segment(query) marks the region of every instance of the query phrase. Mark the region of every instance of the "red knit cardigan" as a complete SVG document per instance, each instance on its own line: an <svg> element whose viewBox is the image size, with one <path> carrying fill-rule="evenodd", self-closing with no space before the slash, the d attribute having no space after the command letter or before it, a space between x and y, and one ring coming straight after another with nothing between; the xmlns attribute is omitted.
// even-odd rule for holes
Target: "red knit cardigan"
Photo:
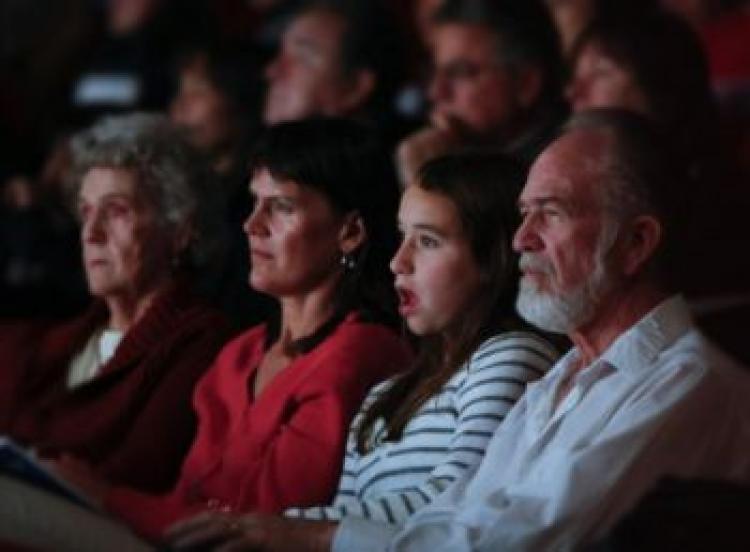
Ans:
<svg viewBox="0 0 750 552"><path fill-rule="evenodd" d="M290 506L324 504L332 498L339 478L349 424L371 385L410 365L410 349L400 338L384 326L360 322L354 314L348 316L330 336L311 351L298 357L272 380L256 399L250 390L262 354L266 327L256 327L229 343L197 387L194 402L199 419L198 434L183 465L179 481L171 494L151 496L121 488L113 490L107 498L107 508L126 521L143 536L156 541L170 523L206 509L223 509L239 511L279 512Z"/></svg>
<svg viewBox="0 0 750 552"><path fill-rule="evenodd" d="M66 324L34 328L26 331L0 331L0 433L9 434L21 443L39 448L44 454L70 453L87 461L108 481L154 492L171 488L195 432L195 417L190 403L195 384L211 363L229 335L224 317L197 300L182 281L173 285L158 297L139 322L126 333L114 354L93 380L69 391L66 384L70 361L83 347L92 334L106 323L107 311L103 303L97 303L84 315Z"/></svg>

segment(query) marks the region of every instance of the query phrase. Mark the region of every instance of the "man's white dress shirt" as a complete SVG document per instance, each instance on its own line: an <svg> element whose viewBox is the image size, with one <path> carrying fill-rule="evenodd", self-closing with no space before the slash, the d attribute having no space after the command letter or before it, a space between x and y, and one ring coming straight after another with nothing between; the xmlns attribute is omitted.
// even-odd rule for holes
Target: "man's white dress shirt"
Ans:
<svg viewBox="0 0 750 552"><path fill-rule="evenodd" d="M570 550L579 544L601 536L663 475L750 480L750 375L706 340L694 326L683 298L673 297L665 301L619 337L600 358L576 374L566 397L555 406L558 388L574 370L579 357L575 349L562 358L545 378L532 384L495 433L479 468L456 482L427 507L411 516L404 529L355 517L344 518L337 531L333 548L335 552L403 551L440 552L523 550Z"/></svg>

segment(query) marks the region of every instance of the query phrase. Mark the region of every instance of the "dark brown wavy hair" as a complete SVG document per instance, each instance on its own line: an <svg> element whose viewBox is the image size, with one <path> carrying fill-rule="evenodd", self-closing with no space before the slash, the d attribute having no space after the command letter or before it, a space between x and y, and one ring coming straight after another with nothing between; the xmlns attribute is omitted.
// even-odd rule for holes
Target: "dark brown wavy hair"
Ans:
<svg viewBox="0 0 750 552"><path fill-rule="evenodd" d="M449 199L456 209L476 263L480 270L482 286L474 302L462 310L462 318L451 325L451 331L421 338L417 357L411 369L401 375L367 410L358 429L357 446L361 453L366 452L376 421L383 418L386 426L386 441L399 441L407 422L427 400L436 394L485 339L497 333L526 327L515 313L514 304L517 291L518 273L517 258L511 247L512 237L518 223L516 201L525 176L522 168L514 160L499 154L464 153L439 158L425 164L415 185L430 193L439 194Z"/></svg>

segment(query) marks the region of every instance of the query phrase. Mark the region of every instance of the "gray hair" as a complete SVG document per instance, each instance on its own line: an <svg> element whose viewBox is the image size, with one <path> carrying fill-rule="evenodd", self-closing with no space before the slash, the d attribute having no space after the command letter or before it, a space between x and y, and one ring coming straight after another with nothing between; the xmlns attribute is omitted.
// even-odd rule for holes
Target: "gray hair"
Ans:
<svg viewBox="0 0 750 552"><path fill-rule="evenodd" d="M583 111L572 115L562 129L563 133L585 130L600 132L605 138L611 140L611 146L601 161L601 171L607 176L602 180L601 193L602 206L608 216L600 238L600 247L608 249L616 239L621 225L639 215L650 215L659 220L663 231L663 240L651 263L661 279L666 276L667 257L672 254L675 228L680 219L682 195L678 188L678 175L671 154L662 138L651 122L641 115L623 109L601 108Z"/></svg>
<svg viewBox="0 0 750 552"><path fill-rule="evenodd" d="M65 189L72 206L76 205L83 178L91 168L104 167L133 170L138 176L138 181L147 200L153 202L157 214L166 228L190 228L191 239L181 261L197 266L207 263L217 251L221 229L215 197L210 191L211 178L200 154L189 145L181 131L174 127L165 115L138 112L126 115L105 117L91 127L73 136L69 144L73 160L73 169Z"/></svg>

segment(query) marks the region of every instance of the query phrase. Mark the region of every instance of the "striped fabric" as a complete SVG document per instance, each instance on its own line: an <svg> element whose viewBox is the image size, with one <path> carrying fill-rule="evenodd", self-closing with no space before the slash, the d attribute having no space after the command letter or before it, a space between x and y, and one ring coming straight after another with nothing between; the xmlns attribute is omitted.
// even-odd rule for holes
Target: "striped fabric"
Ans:
<svg viewBox="0 0 750 552"><path fill-rule="evenodd" d="M376 425L370 452L364 455L357 453L355 435L350 431L342 477L332 506L288 509L284 514L289 517L323 520L338 520L345 516L353 515L384 522L401 524L417 510L429 503L463 472L479 464L491 435L524 391L527 383L543 376L558 357L556 350L539 336L526 332L509 332L492 337L484 342L464 366L448 381L439 394L425 403L407 425L401 442L384 442L384 424ZM363 410L390 385L386 382L373 389L364 403ZM357 428L361 414L355 418L351 428Z"/></svg>

